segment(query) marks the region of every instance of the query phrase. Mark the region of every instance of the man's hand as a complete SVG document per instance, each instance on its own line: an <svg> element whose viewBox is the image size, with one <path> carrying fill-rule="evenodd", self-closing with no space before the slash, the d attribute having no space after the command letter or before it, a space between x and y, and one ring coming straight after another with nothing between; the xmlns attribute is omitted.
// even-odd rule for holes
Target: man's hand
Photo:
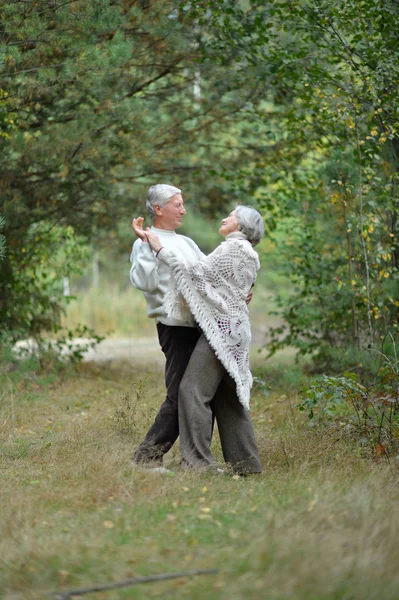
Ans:
<svg viewBox="0 0 399 600"><path fill-rule="evenodd" d="M147 242L145 232L143 229L144 218L142 217L138 217L140 218L133 218L132 225L133 230L137 237L141 239L143 242ZM147 230L149 229L148 227Z"/></svg>
<svg viewBox="0 0 399 600"><path fill-rule="evenodd" d="M253 296L253 292L254 284L252 285L247 297L246 302L247 306L251 301Z"/></svg>

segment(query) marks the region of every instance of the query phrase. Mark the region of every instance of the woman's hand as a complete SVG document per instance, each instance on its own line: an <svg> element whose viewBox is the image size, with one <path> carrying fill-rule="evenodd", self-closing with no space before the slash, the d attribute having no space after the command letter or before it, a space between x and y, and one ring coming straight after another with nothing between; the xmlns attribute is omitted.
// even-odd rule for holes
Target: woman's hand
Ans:
<svg viewBox="0 0 399 600"><path fill-rule="evenodd" d="M151 231L149 227L143 229L144 217L137 217L139 218L134 218L132 222L132 226L133 230L138 238L139 238L144 242L148 242L153 250L157 252L163 247L158 237Z"/></svg>
<svg viewBox="0 0 399 600"><path fill-rule="evenodd" d="M147 240L154 252L158 252L162 247L162 245L158 236L149 229L148 228L143 232Z"/></svg>
<svg viewBox="0 0 399 600"><path fill-rule="evenodd" d="M145 232L143 228L144 218L142 217L138 217L140 218L133 218L132 225L133 230L137 237L141 239L142 241L147 242L146 235L145 236L146 232L149 228L147 228Z"/></svg>
<svg viewBox="0 0 399 600"><path fill-rule="evenodd" d="M253 289L255 285L256 284L252 284L252 285L247 297L246 302L247 306L251 301L253 296Z"/></svg>

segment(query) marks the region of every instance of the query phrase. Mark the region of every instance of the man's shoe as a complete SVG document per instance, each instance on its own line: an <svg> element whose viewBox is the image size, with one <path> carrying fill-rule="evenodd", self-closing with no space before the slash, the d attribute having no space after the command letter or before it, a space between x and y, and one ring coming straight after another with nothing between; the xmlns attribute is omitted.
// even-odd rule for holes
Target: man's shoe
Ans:
<svg viewBox="0 0 399 600"><path fill-rule="evenodd" d="M174 472L166 468L161 465L154 465L150 463L141 462L139 463L132 461L132 466L139 471L155 473L172 473Z"/></svg>
<svg viewBox="0 0 399 600"><path fill-rule="evenodd" d="M144 467L143 470L146 471L154 473L173 473L172 471L162 466L157 466L159 467Z"/></svg>

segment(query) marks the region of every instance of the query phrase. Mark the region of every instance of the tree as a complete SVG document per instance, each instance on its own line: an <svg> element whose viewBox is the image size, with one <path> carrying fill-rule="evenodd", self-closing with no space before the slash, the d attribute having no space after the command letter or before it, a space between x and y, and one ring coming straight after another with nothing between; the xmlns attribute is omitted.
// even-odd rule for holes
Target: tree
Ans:
<svg viewBox="0 0 399 600"><path fill-rule="evenodd" d="M6 240L4 235L0 233L0 261L4 259L5 254ZM0 214L0 232L1 232L5 224L5 223L4 219L3 219Z"/></svg>
<svg viewBox="0 0 399 600"><path fill-rule="evenodd" d="M252 108L260 127L269 127L265 142L274 143L274 153L261 156L247 169L248 185L263 204L267 221L281 233L276 237L281 253L296 290L289 298L281 298L281 306L286 325L275 330L269 349L273 352L284 345L295 345L301 353L315 354L325 368L330 363L331 351L351 345L358 349L372 348L387 330L398 328L398 125L399 41L396 34L399 24L399 8L396 2L377 3L372 0L283 2L253 1L243 3L227 2L191 3L198 19L213 31L204 50L204 61L221 60L224 53L245 54L247 62L259 68L267 100L274 108L274 115L260 103Z"/></svg>
<svg viewBox="0 0 399 600"><path fill-rule="evenodd" d="M48 303L38 290L29 286L38 269L42 269L40 248L46 253L48 231L57 226L90 238L94 231L110 231L121 217L128 219L138 204L137 191L143 192L148 183L166 179L178 184L184 179L184 189L190 192L202 189L197 201L213 208L207 198L215 198L218 206L229 200L222 187L214 194L208 173L212 169L217 181L216 163L221 174L225 164L232 170L240 157L222 138L248 100L258 93L252 84L241 88L242 72L233 73L226 79L223 67L201 65L201 94L198 98L198 79L199 33L191 16L180 11L180 2L139 2L132 0L98 0L59 2L33 1L29 2L4 2L0 9L2 127L0 141L1 195L0 208L6 220L7 255L0 268L0 311L3 327L22 335L19 304L24 297L14 292L20 286L25 289L29 302L28 318L22 329L27 332L41 323Z"/></svg>
<svg viewBox="0 0 399 600"><path fill-rule="evenodd" d="M4 2L0 11L2 49L0 115L1 211L6 220L7 258L1 264L0 312L6 327L15 328L19 319L15 301L16 277L28 272L24 253L38 261L34 246L46 247L46 231L56 225L90 237L94 231L107 233L138 206L137 197L154 180L172 179L212 217L232 200L249 198L264 210L266 224L296 289L280 303L287 325L272 335L271 352L288 343L327 362L332 348L373 346L388 328L397 328L398 202L398 43L398 3L371 0L276 2L260 0L154 1L114 0L55 2Z"/></svg>

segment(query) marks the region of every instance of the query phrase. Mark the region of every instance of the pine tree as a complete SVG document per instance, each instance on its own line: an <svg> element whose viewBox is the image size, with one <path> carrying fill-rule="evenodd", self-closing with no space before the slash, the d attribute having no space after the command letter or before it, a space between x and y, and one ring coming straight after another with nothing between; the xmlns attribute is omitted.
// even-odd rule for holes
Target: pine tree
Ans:
<svg viewBox="0 0 399 600"><path fill-rule="evenodd" d="M145 189L156 181L172 182L190 193L201 190L196 200L212 211L230 200L228 190L214 184L225 168L232 170L243 157L223 138L250 98L258 93L255 85L243 86L243 73L233 68L227 78L226 66L202 62L201 39L206 34L177 1L92 0L64 2L37 0L33 2L2 2L0 9L0 127L0 209L5 218L9 253L0 266L0 311L3 328L19 329L23 288L29 298L29 314L41 314L47 301L33 285L35 270L42 269L43 253L47 256L47 234L54 226L73 227L75 232L90 237L93 231L110 230L120 218L130 219L136 207L142 206ZM27 319L23 329L31 327Z"/></svg>

